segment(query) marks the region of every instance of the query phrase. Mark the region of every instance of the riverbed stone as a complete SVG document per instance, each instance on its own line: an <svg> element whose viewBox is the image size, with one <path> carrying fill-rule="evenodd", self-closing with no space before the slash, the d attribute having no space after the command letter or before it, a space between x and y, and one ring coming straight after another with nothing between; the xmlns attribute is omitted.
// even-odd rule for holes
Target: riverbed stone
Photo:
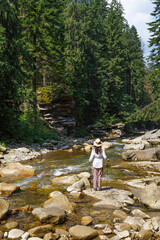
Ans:
<svg viewBox="0 0 160 240"><path fill-rule="evenodd" d="M141 150L130 150L123 152L122 153L122 159L126 161L156 161L160 160L160 156L159 154L160 148L149 148L151 149Z"/></svg>
<svg viewBox="0 0 160 240"><path fill-rule="evenodd" d="M73 212L74 211L74 207L73 206L68 199L67 196L66 197L63 193L62 195L59 195L55 197L51 198L48 200L44 202L43 207L46 208L51 207L60 208L64 210L69 213Z"/></svg>
<svg viewBox="0 0 160 240"><path fill-rule="evenodd" d="M152 217L151 222L152 220L153 229L156 231L160 230L160 217Z"/></svg>
<svg viewBox="0 0 160 240"><path fill-rule="evenodd" d="M1 182L0 185L0 195L10 195L14 192L20 191L20 187L10 183L9 185L9 183Z"/></svg>
<svg viewBox="0 0 160 240"><path fill-rule="evenodd" d="M139 240L150 240L153 234L153 232L149 230L147 230L141 229L138 235L139 236Z"/></svg>
<svg viewBox="0 0 160 240"><path fill-rule="evenodd" d="M56 231L55 230L55 229L52 225L48 224L49 225L44 225L33 228L29 230L28 231L31 237L38 237L42 238L41 237L43 238L45 235L46 234L52 232Z"/></svg>
<svg viewBox="0 0 160 240"><path fill-rule="evenodd" d="M8 235L8 239L19 239L24 233L24 231L19 229L13 229L9 231Z"/></svg>
<svg viewBox="0 0 160 240"><path fill-rule="evenodd" d="M88 240L96 238L98 236L98 232L90 227L86 226L78 225L74 225L76 226L71 227L69 230L70 235L74 238L78 240Z"/></svg>
<svg viewBox="0 0 160 240"><path fill-rule="evenodd" d="M55 233L60 236L65 236L63 235L68 236L69 236L69 232L62 228L58 227L55 228Z"/></svg>
<svg viewBox="0 0 160 240"><path fill-rule="evenodd" d="M153 227L151 219L149 219L146 221L145 222L142 227L142 229L147 230L153 230Z"/></svg>
<svg viewBox="0 0 160 240"><path fill-rule="evenodd" d="M57 240L59 237L60 236L54 233L49 233L45 234L45 235L43 239L44 240Z"/></svg>
<svg viewBox="0 0 160 240"><path fill-rule="evenodd" d="M70 185L74 183L80 179L75 175L71 175L69 176L62 176L56 177L53 179L51 181L53 185Z"/></svg>
<svg viewBox="0 0 160 240"><path fill-rule="evenodd" d="M108 224L97 224L93 227L96 229L99 229L104 230L102 229L108 228Z"/></svg>
<svg viewBox="0 0 160 240"><path fill-rule="evenodd" d="M85 187L86 189L91 188L91 185L89 179L87 177L83 177L81 180L85 183Z"/></svg>
<svg viewBox="0 0 160 240"><path fill-rule="evenodd" d="M127 223L115 223L114 227L118 230L117 231L121 232L126 230L130 232L131 228L131 226Z"/></svg>
<svg viewBox="0 0 160 240"><path fill-rule="evenodd" d="M0 199L0 220L4 219L9 210L9 204L6 200L2 199Z"/></svg>
<svg viewBox="0 0 160 240"><path fill-rule="evenodd" d="M32 214L36 217L42 222L49 223L60 224L65 222L66 218L66 214L64 210L56 207L48 207L46 208L35 208L32 212Z"/></svg>
<svg viewBox="0 0 160 240"><path fill-rule="evenodd" d="M25 232L21 237L23 240L27 240L29 237L29 232Z"/></svg>
<svg viewBox="0 0 160 240"><path fill-rule="evenodd" d="M85 177L89 179L91 175L89 172L82 172L76 176L78 176L79 179L80 177L80 179Z"/></svg>
<svg viewBox="0 0 160 240"><path fill-rule="evenodd" d="M135 209L131 211L131 215L136 217L140 217L144 219L149 219L150 217L150 216L143 212L139 209Z"/></svg>
<svg viewBox="0 0 160 240"><path fill-rule="evenodd" d="M142 144L127 144L122 148L125 150L132 150L130 149L137 150L141 150L145 149L145 145L141 143Z"/></svg>
<svg viewBox="0 0 160 240"><path fill-rule="evenodd" d="M127 216L127 217L124 221L124 223L128 223L131 227L131 228L135 230L136 227L134 226L138 225L141 229L142 227L145 222L142 218L138 217Z"/></svg>
<svg viewBox="0 0 160 240"><path fill-rule="evenodd" d="M127 215L124 211L120 210L116 210L113 212L113 216L121 219L124 220L127 218Z"/></svg>
<svg viewBox="0 0 160 240"><path fill-rule="evenodd" d="M104 149L105 150L106 150L113 147L113 143L104 141L102 144L102 145Z"/></svg>
<svg viewBox="0 0 160 240"><path fill-rule="evenodd" d="M1 145L0 146L0 152L5 153L7 152L7 148Z"/></svg>
<svg viewBox="0 0 160 240"><path fill-rule="evenodd" d="M87 226L91 224L92 224L93 220L94 219L90 216L83 216L81 219L81 224L85 226Z"/></svg>
<svg viewBox="0 0 160 240"><path fill-rule="evenodd" d="M152 183L140 189L132 189L132 191L135 195L140 201L148 206L153 209L160 209L160 186L158 186L154 183Z"/></svg>
<svg viewBox="0 0 160 240"><path fill-rule="evenodd" d="M102 230L105 235L110 234L112 233L112 229L109 227L107 227Z"/></svg>
<svg viewBox="0 0 160 240"><path fill-rule="evenodd" d="M113 236L112 238L109 239L112 240L120 240L120 237L116 235L117 236Z"/></svg>
<svg viewBox="0 0 160 240"><path fill-rule="evenodd" d="M70 186L67 188L68 193L69 192L74 192L72 191L79 192L80 192L85 189L85 184L83 180L80 180L74 183Z"/></svg>
<svg viewBox="0 0 160 240"><path fill-rule="evenodd" d="M89 144L85 144L83 150L88 153L91 152L92 147L93 146Z"/></svg>
<svg viewBox="0 0 160 240"><path fill-rule="evenodd" d="M132 205L134 202L132 198L131 197L133 194L129 191L114 189L105 190L101 191L92 191L92 189L88 189L83 191L84 194L92 197L98 200L99 201L93 204L94 207L103 208L110 208L117 209L122 207L127 204Z"/></svg>
<svg viewBox="0 0 160 240"><path fill-rule="evenodd" d="M0 170L0 173L1 177L6 178L10 178L8 177L15 178L21 178L25 177L34 176L35 174L35 172L32 166L27 165L23 165L20 163L8 163L5 167Z"/></svg>
<svg viewBox="0 0 160 240"><path fill-rule="evenodd" d="M17 148L16 150L21 152L24 153L29 153L30 151L30 149L25 147L19 147L21 148Z"/></svg>
<svg viewBox="0 0 160 240"><path fill-rule="evenodd" d="M118 232L117 235L120 239L124 238L123 239L130 236L128 235L130 234L129 231L125 230L124 231Z"/></svg>
<svg viewBox="0 0 160 240"><path fill-rule="evenodd" d="M130 186L131 187L131 191L134 192L136 191L132 191L133 188L140 189L142 189L148 185L154 183L156 183L156 185L159 185L160 181L160 177L153 177L149 178L140 178L127 181L123 182L126 184Z"/></svg>
<svg viewBox="0 0 160 240"><path fill-rule="evenodd" d="M63 195L63 193L59 191L54 191L50 193L50 197L53 198L60 195Z"/></svg>
<svg viewBox="0 0 160 240"><path fill-rule="evenodd" d="M13 222L9 222L4 225L4 227L8 230L16 229L18 226L18 222L16 221L11 221Z"/></svg>

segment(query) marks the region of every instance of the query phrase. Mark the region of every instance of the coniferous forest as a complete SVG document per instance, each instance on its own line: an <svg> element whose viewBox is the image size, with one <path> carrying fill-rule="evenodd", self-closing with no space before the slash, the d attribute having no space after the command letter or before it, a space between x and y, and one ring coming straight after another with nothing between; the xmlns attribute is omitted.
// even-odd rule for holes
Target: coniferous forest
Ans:
<svg viewBox="0 0 160 240"><path fill-rule="evenodd" d="M12 0L0 0L0 124L0 133L1 139L27 140L31 142L43 140L53 134L41 118L37 108L37 94L40 89L46 91L46 99L49 100L50 96L65 93L72 95L75 102L75 116L77 127L84 127L90 124L102 123L107 125L122 122L131 126L133 122L139 126L151 123L156 125L160 124L160 0L152 0L154 7L152 14L154 21L147 24L151 35L150 41L151 53L148 59L144 59L142 42L135 26L130 26L124 16L124 10L119 0L112 0L110 4L106 0Z"/></svg>

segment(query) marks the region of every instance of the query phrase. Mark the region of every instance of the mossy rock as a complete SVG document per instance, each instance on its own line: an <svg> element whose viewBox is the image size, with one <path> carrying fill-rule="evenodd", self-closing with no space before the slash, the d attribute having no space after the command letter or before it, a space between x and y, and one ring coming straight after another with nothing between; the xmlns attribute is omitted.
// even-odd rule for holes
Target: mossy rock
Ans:
<svg viewBox="0 0 160 240"><path fill-rule="evenodd" d="M46 86L38 88L37 91L37 99L39 104L49 104L54 100L58 98L69 94L70 96L69 89L64 86L61 84L58 85Z"/></svg>

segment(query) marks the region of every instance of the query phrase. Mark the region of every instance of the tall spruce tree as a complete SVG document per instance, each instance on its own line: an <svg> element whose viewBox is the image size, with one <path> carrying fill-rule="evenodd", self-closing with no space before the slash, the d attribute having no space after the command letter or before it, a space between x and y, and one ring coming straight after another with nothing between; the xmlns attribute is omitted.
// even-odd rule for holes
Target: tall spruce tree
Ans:
<svg viewBox="0 0 160 240"><path fill-rule="evenodd" d="M126 93L131 97L131 101L139 106L143 106L145 102L144 100L144 96L145 92L144 91L144 84L145 66L143 56L143 50L142 52L141 42L136 29L133 25L131 28L126 24L125 35L125 60L126 64L125 71L125 93Z"/></svg>
<svg viewBox="0 0 160 240"><path fill-rule="evenodd" d="M105 5L104 1L99 0L93 1L80 1L76 1L69 1L64 13L66 35L65 33L66 46L65 50L66 66L66 71L68 82L72 89L76 100L76 117L79 122L87 124L95 121L100 113L101 80L100 65L100 59L99 61L101 44L102 26L102 16L105 10Z"/></svg>
<svg viewBox="0 0 160 240"><path fill-rule="evenodd" d="M1 1L0 2L0 80L0 123L1 121L0 135L4 134L10 136L16 132L16 125L18 117L19 111L19 106L21 102L20 95L20 90L24 77L23 73L21 69L20 63L22 55L21 29L21 25L18 16L18 9L16 8L15 1Z"/></svg>
<svg viewBox="0 0 160 240"><path fill-rule="evenodd" d="M108 117L108 114L118 116L121 101L123 100L124 86L124 34L123 32L124 28L124 24L123 9L121 3L116 0L112 0L109 8L107 17L105 21L106 46L104 46L104 52L103 67L105 74L105 78L103 79L102 94L102 101L104 106L106 100L106 108L104 107L104 114Z"/></svg>
<svg viewBox="0 0 160 240"><path fill-rule="evenodd" d="M25 40L28 50L29 56L26 62L26 71L28 74L28 78L30 81L29 85L31 85L35 93L38 86L42 86L47 84L51 84L56 81L58 82L62 81L62 76L63 56L62 52L63 46L63 30L62 19L60 15L65 1L61 0L62 1L56 0L55 1L49 0L44 1L42 0L19 0L21 7L21 18L23 26L23 39Z"/></svg>
<svg viewBox="0 0 160 240"><path fill-rule="evenodd" d="M160 97L160 90L159 92L160 86L160 0L153 0L154 8L154 10L151 15L155 18L154 19L153 21L149 23L149 30L151 33L152 34L149 41L150 45L151 48L152 46L151 52L150 59L152 63L152 76L153 88L156 99Z"/></svg>

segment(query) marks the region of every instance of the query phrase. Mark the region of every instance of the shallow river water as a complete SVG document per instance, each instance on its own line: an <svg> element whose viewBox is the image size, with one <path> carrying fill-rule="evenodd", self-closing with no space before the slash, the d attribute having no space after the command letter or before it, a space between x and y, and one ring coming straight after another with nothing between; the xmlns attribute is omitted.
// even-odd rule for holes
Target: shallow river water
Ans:
<svg viewBox="0 0 160 240"><path fill-rule="evenodd" d="M9 179L5 182L11 182L21 187L22 191L15 193L8 197L3 197L8 201L10 205L10 209L14 209L22 207L29 205L34 208L37 207L42 207L43 203L49 198L49 193L55 190L59 190L63 192L67 195L66 188L64 185L63 188L58 188L53 185L54 189L46 188L43 187L47 185L51 185L51 179L57 176L71 174L77 174L81 172L87 171L92 174L92 170L91 163L88 162L89 154L81 151L75 151L73 152L65 151L57 151L51 152L41 156L40 158L35 159L22 163L31 165L35 170L36 174L34 177L30 177L17 180ZM119 142L113 141L113 147L107 150L106 153L110 160L109 165L104 165L103 180L103 187L116 187L116 180L125 180L134 178L136 173L131 171L122 171L112 167L118 164L122 161L120 155L122 151L123 144ZM88 198L84 196L80 199L74 200L77 205L75 213L70 215L66 224L66 225L70 226L74 223L80 224L80 217L85 215L89 215L93 217L96 224L99 223L110 221L111 214L111 210L101 210L97 216L96 211L99 211L93 208L92 205L94 200ZM15 219L19 222L19 226L25 230L28 230L31 226L31 222L33 226L39 223L29 214L23 212L19 213L16 212L15 215L10 213L9 220ZM113 184L109 183L113 182Z"/></svg>

